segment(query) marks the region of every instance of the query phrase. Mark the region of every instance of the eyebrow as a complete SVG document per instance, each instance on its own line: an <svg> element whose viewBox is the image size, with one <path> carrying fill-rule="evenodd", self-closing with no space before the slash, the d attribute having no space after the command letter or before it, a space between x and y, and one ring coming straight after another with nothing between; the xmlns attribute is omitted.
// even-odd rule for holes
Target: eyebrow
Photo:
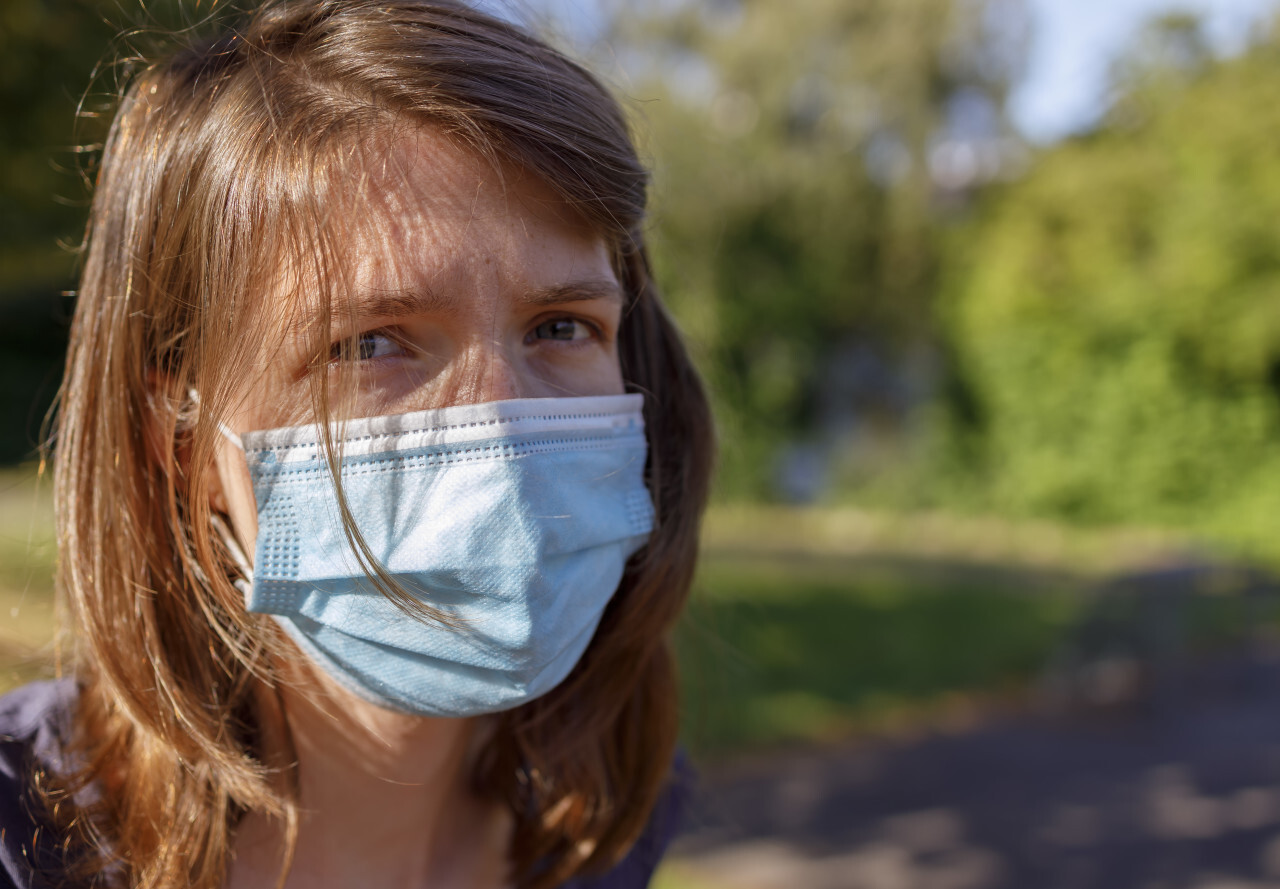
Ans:
<svg viewBox="0 0 1280 889"><path fill-rule="evenodd" d="M385 291L373 291L360 295L349 305L335 306L333 316L336 324L366 318L396 318L451 309L455 301L427 289L419 287L411 290ZM521 295L520 301L530 305L544 307L576 302L603 300L624 301L623 291L616 281L601 279L590 279L536 288ZM295 332L302 332L315 324L317 319L312 318L290 327Z"/></svg>
<svg viewBox="0 0 1280 889"><path fill-rule="evenodd" d="M608 299L623 301L623 293L618 283L611 280L585 280L535 289L524 294L522 301L533 305L544 306L573 302Z"/></svg>

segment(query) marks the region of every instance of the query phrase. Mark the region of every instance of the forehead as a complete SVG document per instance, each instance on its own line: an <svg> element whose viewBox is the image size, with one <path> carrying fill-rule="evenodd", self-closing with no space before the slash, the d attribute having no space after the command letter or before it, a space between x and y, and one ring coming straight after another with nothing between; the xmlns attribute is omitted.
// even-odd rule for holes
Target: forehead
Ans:
<svg viewBox="0 0 1280 889"><path fill-rule="evenodd" d="M580 272L612 277L609 244L565 199L539 179L513 165L488 158L429 127L419 127L357 147L331 170L319 236L312 245L303 245L276 287L277 304L290 315L289 326L309 325L324 309L368 291L411 288L444 289L461 276L475 278L482 270L495 284L514 287L564 271L567 251L572 261L589 265Z"/></svg>
<svg viewBox="0 0 1280 889"><path fill-rule="evenodd" d="M550 190L540 183L460 145L432 128L415 128L391 138L360 146L348 158L346 175L340 177L337 190L340 202L362 206L369 212L360 217L354 233L366 237L384 236L388 227L472 217L479 211L489 215L500 203L510 210L513 199L518 207L522 198L536 196L549 204Z"/></svg>

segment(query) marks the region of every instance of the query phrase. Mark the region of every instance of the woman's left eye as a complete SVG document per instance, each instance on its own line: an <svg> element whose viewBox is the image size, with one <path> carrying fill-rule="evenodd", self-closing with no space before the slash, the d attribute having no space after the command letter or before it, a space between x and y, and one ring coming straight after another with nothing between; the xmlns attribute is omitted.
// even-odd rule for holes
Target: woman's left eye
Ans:
<svg viewBox="0 0 1280 889"><path fill-rule="evenodd" d="M574 319L560 318L543 322L533 329L533 338L566 341L587 339L593 335L592 329L585 323Z"/></svg>

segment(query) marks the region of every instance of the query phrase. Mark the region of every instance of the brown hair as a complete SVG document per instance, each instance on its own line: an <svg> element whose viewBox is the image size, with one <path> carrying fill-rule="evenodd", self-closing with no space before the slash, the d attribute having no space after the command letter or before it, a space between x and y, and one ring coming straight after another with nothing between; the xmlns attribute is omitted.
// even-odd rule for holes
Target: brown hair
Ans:
<svg viewBox="0 0 1280 889"><path fill-rule="evenodd" d="M293 843L297 791L289 768L264 760L264 735L281 730L271 690L283 681L272 666L282 643L269 618L246 613L231 580L236 570L214 526L206 477L239 367L262 344L267 292L283 263L301 263L322 277L342 274L331 202L352 174L350 157L365 137L405 124L431 127L486 158L531 174L555 191L607 240L628 302L619 334L620 360L628 388L643 392L650 448L647 475L658 524L647 546L634 556L588 650L568 680L546 696L500 716L472 775L479 790L510 805L516 820L510 863L517 884L542 888L615 863L638 838L667 778L676 734L674 672L666 638L690 587L712 456L711 423L701 385L653 285L643 238L647 182L619 106L592 75L533 36L452 0L284 0L268 3L216 37L139 68L123 93L98 176L54 442L60 590L73 631L81 692L77 723L80 775L41 778L46 798L94 870L113 857L121 882L144 887L219 887L236 823L250 809L284 819ZM76 795L89 782L102 792ZM185 394L200 391L199 410Z"/></svg>

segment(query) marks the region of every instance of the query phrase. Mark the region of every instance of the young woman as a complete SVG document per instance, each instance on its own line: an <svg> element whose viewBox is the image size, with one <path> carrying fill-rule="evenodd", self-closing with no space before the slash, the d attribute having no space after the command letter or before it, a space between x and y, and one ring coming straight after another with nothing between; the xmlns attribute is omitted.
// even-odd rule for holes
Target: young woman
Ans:
<svg viewBox="0 0 1280 889"><path fill-rule="evenodd" d="M591 75L532 36L452 0L283 0L268 3L216 37L139 68L127 86L102 155L54 442L60 592L75 643L71 678L21 689L0 701L0 886L348 887L644 886L674 829L682 798L673 763L676 694L666 637L690 586L713 446L703 391L651 281L643 236L647 180L618 105Z"/></svg>

